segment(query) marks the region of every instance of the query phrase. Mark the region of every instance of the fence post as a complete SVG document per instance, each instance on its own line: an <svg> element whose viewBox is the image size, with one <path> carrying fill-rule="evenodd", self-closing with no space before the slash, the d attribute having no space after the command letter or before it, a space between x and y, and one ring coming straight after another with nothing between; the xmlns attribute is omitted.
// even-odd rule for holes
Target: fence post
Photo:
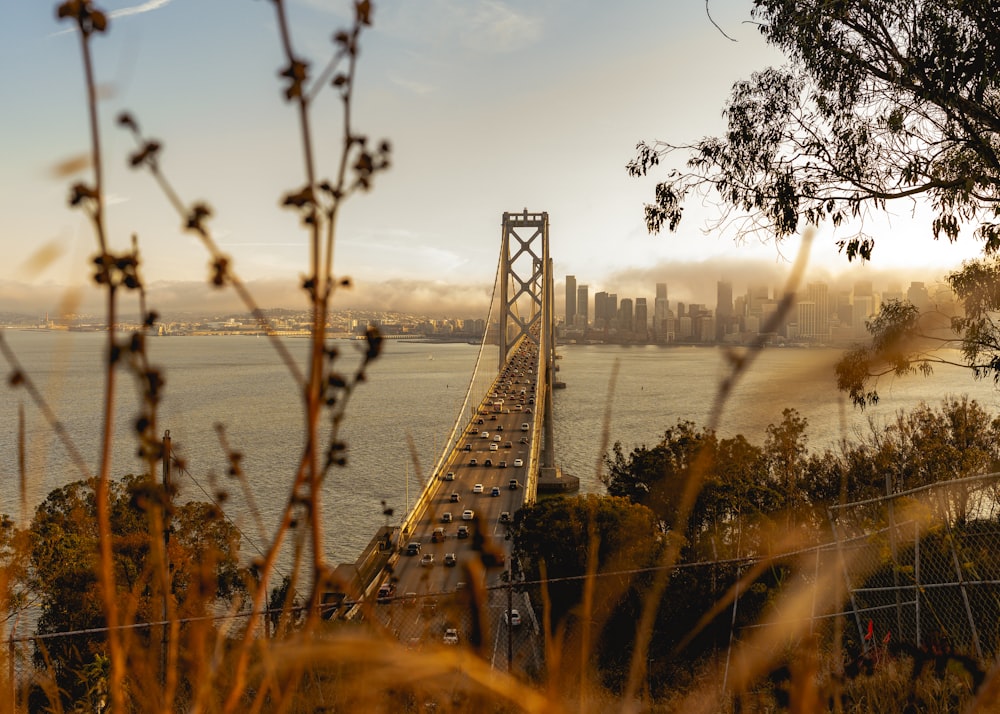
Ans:
<svg viewBox="0 0 1000 714"><path fill-rule="evenodd" d="M814 635L814 629L816 614L816 599L819 580L820 550L818 546L815 551L814 578L814 584L812 588L811 614L810 623L810 635Z"/></svg>
<svg viewBox="0 0 1000 714"><path fill-rule="evenodd" d="M851 606L855 616L859 639L863 651L867 652L867 645L864 636L865 632L857 605L855 594L851 584L850 577L841 547L841 541L831 507L827 509L828 515L831 525L831 530L834 536L836 543L836 557L843 573L846 590L851 602Z"/></svg>
<svg viewBox="0 0 1000 714"><path fill-rule="evenodd" d="M896 606L896 626L898 635L902 636L902 605L900 588L898 548L894 508L895 499L892 494L891 481L891 470L887 470L885 479L886 485L886 498L888 502L889 530L890 550L891 550L893 583Z"/></svg>
<svg viewBox="0 0 1000 714"><path fill-rule="evenodd" d="M741 574L741 568L737 563L733 600L733 604L729 640L722 684L722 694L724 695L727 690L728 680L728 674L730 665L735 629L735 624L737 613L737 608L740 594L739 589Z"/></svg>
<svg viewBox="0 0 1000 714"><path fill-rule="evenodd" d="M914 556L915 601L915 617L916 645L919 649L921 645L921 627L920 616L921 612L920 608L921 592L920 569L920 536L919 521L914 521L914 544L915 549Z"/></svg>
<svg viewBox="0 0 1000 714"><path fill-rule="evenodd" d="M957 552L955 544L955 534L952 529L948 510L943 500L943 495L939 492L940 505L949 539L953 565L958 583L970 628L973 641L973 646L977 657L982 660L983 656L976 625L969 600L968 593Z"/></svg>

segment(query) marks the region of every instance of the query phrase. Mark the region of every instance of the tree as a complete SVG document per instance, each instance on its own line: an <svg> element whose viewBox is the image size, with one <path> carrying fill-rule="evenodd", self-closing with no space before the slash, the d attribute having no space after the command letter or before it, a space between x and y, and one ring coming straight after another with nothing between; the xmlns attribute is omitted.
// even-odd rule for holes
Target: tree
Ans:
<svg viewBox="0 0 1000 714"><path fill-rule="evenodd" d="M626 669L635 636L635 626L641 607L642 584L649 568L656 564L661 548L661 532L656 517L650 509L620 497L591 495L545 499L519 511L512 529L515 554L529 580L543 580L545 590L536 594L535 602L549 601L551 608L552 631L545 636L564 643L561 648L565 674L572 677L580 668L570 660L574 653L588 662L591 658L611 685L621 684L618 678ZM584 596L588 589L593 593L589 600Z"/></svg>
<svg viewBox="0 0 1000 714"><path fill-rule="evenodd" d="M965 262L961 268L948 274L947 281L961 308L958 312L936 305L922 311L908 302L888 301L866 326L871 336L869 343L856 346L845 353L835 366L839 389L848 393L853 403L860 408L878 403L878 381L885 375L903 376L918 373L928 377L936 364L960 365L970 369L976 380L992 376L995 383L1000 383L1000 326L995 318L1000 308L1000 261L995 255L981 260ZM962 355L961 363L940 348L958 348Z"/></svg>
<svg viewBox="0 0 1000 714"><path fill-rule="evenodd" d="M654 202L645 206L648 230L677 229L684 200L692 194L716 193L724 206L720 224L736 211L746 214L741 233L764 231L779 240L796 232L802 224L841 223L885 208L889 201L926 199L935 210L929 232L955 241L963 224L973 222L988 254L1000 249L1000 147L995 138L1000 129L1000 20L993 0L754 0L752 14L767 42L781 50L790 60L786 68L764 70L735 85L724 111L728 124L725 136L705 138L693 144L641 143L627 170L633 175L645 175L672 151L689 154L685 170L673 170L656 186ZM875 239L860 233L840 244L849 259L872 257Z"/></svg>
<svg viewBox="0 0 1000 714"><path fill-rule="evenodd" d="M626 457L619 441L613 445L613 456L605 456L606 473L603 478L609 495L624 497L635 503L649 507L660 519L663 530L673 530L684 525L676 523L676 510L698 454L704 450L714 453L716 437L713 432L703 427L699 429L692 421L679 420L676 425L667 429L659 443L651 449L644 445L636 448ZM715 459L707 458L706 463Z"/></svg>
<svg viewBox="0 0 1000 714"><path fill-rule="evenodd" d="M807 451L806 445L807 441L806 432L808 421L799 415L796 409L786 408L782 412L783 419L779 425L769 424L766 430L766 438L764 448L771 478L781 491L786 512L790 516L797 503L803 464Z"/></svg>
<svg viewBox="0 0 1000 714"><path fill-rule="evenodd" d="M95 479L74 482L52 491L37 508L28 530L28 587L40 600L41 610L36 633L46 636L36 653L36 665L50 668L65 707L91 696L93 663L105 661L105 634L99 631L106 625L96 572L99 536L96 515ZM169 544L173 608L185 617L206 615L216 601L230 598L243 587L237 561L239 533L212 504L188 503L174 509ZM110 506L116 599L124 612L134 613L134 623L161 620L163 600L157 585L158 571L152 557L154 540L163 537L153 525L151 504L163 498L162 488L134 475L110 484ZM150 629L139 629L132 636L151 645Z"/></svg>

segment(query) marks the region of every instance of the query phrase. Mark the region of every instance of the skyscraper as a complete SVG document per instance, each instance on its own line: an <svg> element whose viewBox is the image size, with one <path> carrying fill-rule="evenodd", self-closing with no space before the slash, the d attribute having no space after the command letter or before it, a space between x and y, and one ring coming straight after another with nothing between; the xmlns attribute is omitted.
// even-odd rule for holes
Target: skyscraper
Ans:
<svg viewBox="0 0 1000 714"><path fill-rule="evenodd" d="M595 293L594 327L598 329L606 329L611 318L608 309L608 299L609 295L605 290Z"/></svg>
<svg viewBox="0 0 1000 714"><path fill-rule="evenodd" d="M581 285L577 288L576 311L576 321L578 326L585 329L589 323L589 315L588 311L589 297L589 285Z"/></svg>
<svg viewBox="0 0 1000 714"><path fill-rule="evenodd" d="M632 331L633 319L633 301L629 298L622 298L619 304L619 311L618 320L620 329L627 332Z"/></svg>
<svg viewBox="0 0 1000 714"><path fill-rule="evenodd" d="M635 298L635 313L633 325L633 330L639 339L646 339L648 330L648 316L646 298Z"/></svg>
<svg viewBox="0 0 1000 714"><path fill-rule="evenodd" d="M732 283L727 281L717 281L717 305L715 313L716 318L715 323L715 339L721 342L728 333L735 331L733 324L733 298Z"/></svg>
<svg viewBox="0 0 1000 714"><path fill-rule="evenodd" d="M666 325L668 312L669 312L668 302L666 298L656 297L653 309L653 317L652 334L657 341L664 341L667 331Z"/></svg>
<svg viewBox="0 0 1000 714"><path fill-rule="evenodd" d="M567 275L565 280L566 302L566 312L565 325L570 328L575 324L577 292L576 279L574 275Z"/></svg>
<svg viewBox="0 0 1000 714"><path fill-rule="evenodd" d="M925 310L930 306L931 302L929 292L924 282L916 281L912 281L907 291L907 300L920 310Z"/></svg>
<svg viewBox="0 0 1000 714"><path fill-rule="evenodd" d="M808 284L802 299L798 303L798 317L799 335L803 338L824 342L830 340L830 306L828 285L822 281Z"/></svg>
<svg viewBox="0 0 1000 714"><path fill-rule="evenodd" d="M652 331L654 339L658 341L663 341L666 336L666 327L667 313L669 309L667 294L667 283L655 283L656 296L653 305L653 320Z"/></svg>

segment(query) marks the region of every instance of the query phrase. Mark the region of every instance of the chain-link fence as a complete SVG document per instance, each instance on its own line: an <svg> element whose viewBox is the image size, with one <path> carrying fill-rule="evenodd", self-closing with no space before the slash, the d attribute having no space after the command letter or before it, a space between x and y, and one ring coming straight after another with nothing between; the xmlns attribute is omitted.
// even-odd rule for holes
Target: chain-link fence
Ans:
<svg viewBox="0 0 1000 714"><path fill-rule="evenodd" d="M843 618L845 647L862 652L900 642L930 651L964 653L982 661L994 658L1000 650L1000 505L1000 473L943 482L887 496L829 508L832 541L799 551L736 562L733 583L744 577L742 592L738 589L731 608L735 639L747 639L759 628L783 627L790 636L819 632L835 618ZM788 570L764 608L752 592L762 587L760 578L747 578L762 561ZM708 568L718 564L698 564L687 567Z"/></svg>

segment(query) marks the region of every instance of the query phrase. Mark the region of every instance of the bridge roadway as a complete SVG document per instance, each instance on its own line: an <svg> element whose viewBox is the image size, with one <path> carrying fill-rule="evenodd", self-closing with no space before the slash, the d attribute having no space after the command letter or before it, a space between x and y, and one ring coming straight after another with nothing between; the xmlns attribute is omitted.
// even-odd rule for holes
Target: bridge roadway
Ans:
<svg viewBox="0 0 1000 714"><path fill-rule="evenodd" d="M463 623L463 614L445 606L456 601L451 594L476 591L486 598L500 666L508 654L501 631L506 629L507 589L489 590L507 581L511 544L507 538L508 522L527 500L533 500L535 479L531 470L538 471L542 392L539 380L540 365L537 345L523 339L506 364L438 472L434 475L398 540L398 550L389 563L388 573L376 579L368 591L374 601L381 585L392 585L391 597L378 599L375 616L404 642L440 641L447 627L455 627L463 637L471 623ZM522 594L512 594L512 605L524 618L523 625L513 629L517 637L528 637L537 627ZM416 552L408 550L411 544L418 544ZM502 398L503 406L498 409L494 404Z"/></svg>

